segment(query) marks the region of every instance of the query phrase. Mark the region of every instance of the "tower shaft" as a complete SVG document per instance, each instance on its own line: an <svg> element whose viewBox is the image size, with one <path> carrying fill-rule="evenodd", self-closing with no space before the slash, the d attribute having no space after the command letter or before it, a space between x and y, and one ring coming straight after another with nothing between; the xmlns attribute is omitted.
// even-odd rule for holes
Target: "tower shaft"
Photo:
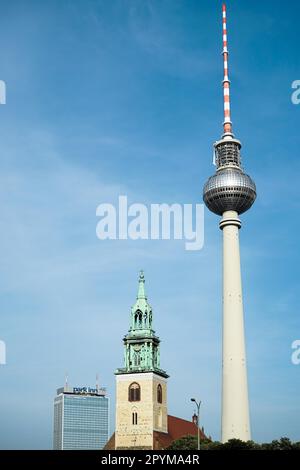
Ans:
<svg viewBox="0 0 300 470"><path fill-rule="evenodd" d="M222 372L222 442L225 442L232 438L236 438L246 441L251 439L250 430L248 393L244 325L241 271L240 263L239 230L241 224L236 211L225 211L219 227L223 230L223 349Z"/></svg>
<svg viewBox="0 0 300 470"><path fill-rule="evenodd" d="M203 198L208 209L222 217L220 227L223 232L223 340L222 363L222 442L234 438L246 441L251 439L250 431L248 395L246 361L242 290L239 239L239 231L241 224L238 216L250 209L256 198L256 187L254 181L242 170L240 153L241 143L233 136L230 112L230 83L228 75L228 46L227 39L226 6L222 6L222 18L224 74L223 86L224 94L224 118L222 138L214 144L215 150L216 173L209 178L204 187Z"/></svg>

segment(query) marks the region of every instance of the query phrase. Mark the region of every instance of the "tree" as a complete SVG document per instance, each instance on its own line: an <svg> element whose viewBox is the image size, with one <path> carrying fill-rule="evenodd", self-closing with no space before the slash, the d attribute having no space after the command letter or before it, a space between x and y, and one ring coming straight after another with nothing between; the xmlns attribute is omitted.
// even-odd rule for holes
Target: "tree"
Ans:
<svg viewBox="0 0 300 470"><path fill-rule="evenodd" d="M283 437L279 440L274 440L270 443L264 443L261 445L261 449L264 450L300 450L300 448L299 443L292 443L290 439L286 437Z"/></svg>
<svg viewBox="0 0 300 470"><path fill-rule="evenodd" d="M279 440L274 440L270 443L257 444L253 441L249 441L245 442L238 439L232 439L224 443L216 441L205 440L201 441L201 450L238 450L236 451L245 450L284 450L282 451L291 450L300 450L300 442L293 443L288 437L283 437ZM197 436L186 436L182 438L172 442L168 449L173 450L197 450Z"/></svg>
<svg viewBox="0 0 300 470"><path fill-rule="evenodd" d="M237 439L230 439L225 443L220 445L219 451L220 450L257 450L261 447L257 444L256 444L252 441L247 441L247 442Z"/></svg>
<svg viewBox="0 0 300 470"><path fill-rule="evenodd" d="M172 442L170 446L169 445L168 450L192 450L197 449L197 436L188 435L176 440Z"/></svg>

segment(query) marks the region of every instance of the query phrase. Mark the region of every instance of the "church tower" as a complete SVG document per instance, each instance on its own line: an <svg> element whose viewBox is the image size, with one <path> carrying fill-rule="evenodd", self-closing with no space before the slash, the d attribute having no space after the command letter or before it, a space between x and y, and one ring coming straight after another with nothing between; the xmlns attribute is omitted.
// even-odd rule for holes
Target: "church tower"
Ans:
<svg viewBox="0 0 300 470"><path fill-rule="evenodd" d="M116 416L115 449L154 449L154 431L168 433L167 396L167 373L160 368L160 340L153 329L153 322L152 309L145 294L145 280L143 270L139 276L139 283L137 299L131 310L130 328L123 340L124 344L124 367L116 370Z"/></svg>

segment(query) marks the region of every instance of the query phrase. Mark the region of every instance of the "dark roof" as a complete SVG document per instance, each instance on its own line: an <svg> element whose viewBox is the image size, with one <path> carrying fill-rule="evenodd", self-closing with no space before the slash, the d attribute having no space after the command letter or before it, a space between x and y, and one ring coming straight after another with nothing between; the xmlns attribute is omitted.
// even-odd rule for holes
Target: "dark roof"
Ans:
<svg viewBox="0 0 300 470"><path fill-rule="evenodd" d="M114 432L104 447L103 450L114 450L115 448L115 434Z"/></svg>
<svg viewBox="0 0 300 470"><path fill-rule="evenodd" d="M194 422L185 420L180 418L169 415L168 416L168 432L173 440L175 440L188 435L197 435L198 431L198 427L197 426ZM200 433L201 439L207 438L206 437L200 428Z"/></svg>
<svg viewBox="0 0 300 470"><path fill-rule="evenodd" d="M198 431L198 427L194 422L185 420L174 416L168 415L168 433L165 433L154 431L154 449L158 450L165 449L170 446L173 441L184 437L190 435L197 436ZM207 438L200 428L200 436L202 440Z"/></svg>
<svg viewBox="0 0 300 470"><path fill-rule="evenodd" d="M154 445L155 450L165 449L170 446L173 441L181 438L188 435L196 436L198 431L197 425L194 422L185 420L180 418L168 415L168 433L154 431L153 435ZM115 447L115 434L113 434L103 449L107 450L113 450ZM202 430L200 430L201 441L202 440L207 438Z"/></svg>

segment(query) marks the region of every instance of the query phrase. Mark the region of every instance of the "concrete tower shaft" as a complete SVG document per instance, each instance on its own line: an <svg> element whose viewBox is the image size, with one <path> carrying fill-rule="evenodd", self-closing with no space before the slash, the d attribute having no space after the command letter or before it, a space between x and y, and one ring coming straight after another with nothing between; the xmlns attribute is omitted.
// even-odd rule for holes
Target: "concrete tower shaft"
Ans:
<svg viewBox="0 0 300 470"><path fill-rule="evenodd" d="M223 319L222 382L222 441L225 442L230 439L235 438L246 441L251 439L249 413L247 375L244 329L244 322L240 260L239 237L239 231L241 224L238 216L248 210L256 200L256 187L254 182L242 169L240 152L242 143L233 136L230 112L230 97L229 93L230 83L228 73L228 56L226 10L226 6L222 5L223 41L224 75L223 85L224 95L224 132L221 139L214 144L216 169L216 173L210 177L204 186L203 195L204 202L210 211L221 216L220 228L223 233Z"/></svg>
<svg viewBox="0 0 300 470"><path fill-rule="evenodd" d="M251 440L249 412L246 357L244 327L243 301L242 292L242 285L240 261L239 232L241 224L236 211L225 211L219 225L223 232L223 313L222 364L222 414L221 437L223 443L230 439L235 438L245 441Z"/></svg>

